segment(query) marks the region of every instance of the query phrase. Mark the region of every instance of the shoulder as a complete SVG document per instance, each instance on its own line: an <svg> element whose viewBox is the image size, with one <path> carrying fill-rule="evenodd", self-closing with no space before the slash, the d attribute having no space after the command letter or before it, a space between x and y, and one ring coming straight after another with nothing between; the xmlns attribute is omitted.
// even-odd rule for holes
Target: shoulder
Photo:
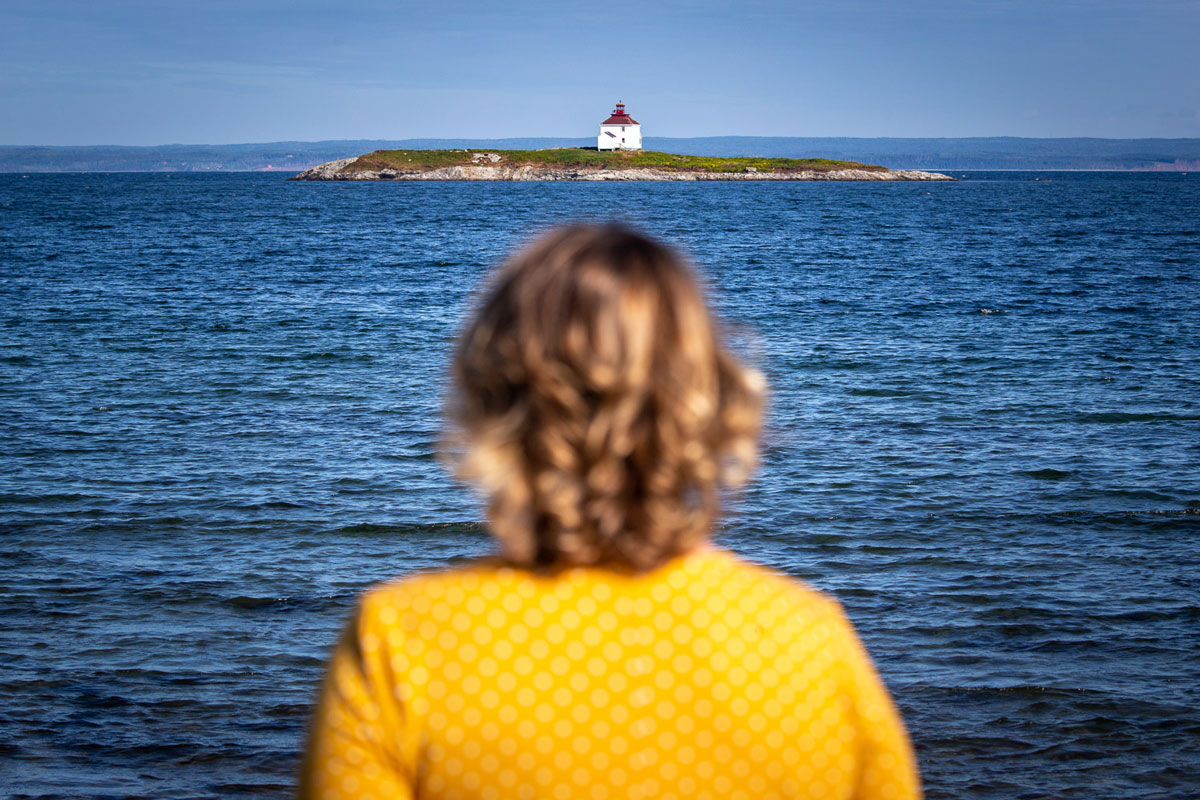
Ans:
<svg viewBox="0 0 1200 800"><path fill-rule="evenodd" d="M532 579L521 570L483 560L441 570L416 573L374 585L365 591L360 599L359 620L388 626L412 627L427 619L443 623L452 616L477 615L507 595L529 594L532 590Z"/></svg>
<svg viewBox="0 0 1200 800"><path fill-rule="evenodd" d="M746 612L744 619L756 621L763 628L764 634L797 658L824 664L846 665L859 660L862 656L858 635L840 602L834 597L817 590L800 580L760 565L742 561L726 553L726 577L724 583L739 595L740 608Z"/></svg>
<svg viewBox="0 0 1200 800"><path fill-rule="evenodd" d="M390 605L403 606L422 605L423 601L428 602L465 599L468 594L477 594L485 591L491 595L504 581L516 579L517 570L481 560L441 569L413 573L395 578L373 585L364 592L362 599L364 606L378 607Z"/></svg>
<svg viewBox="0 0 1200 800"><path fill-rule="evenodd" d="M716 583L726 592L749 596L758 601L795 614L802 614L805 618L818 619L842 616L841 605L836 599L810 586L804 581L759 564L744 560L735 554L723 551L712 551L707 558L705 567L716 579Z"/></svg>

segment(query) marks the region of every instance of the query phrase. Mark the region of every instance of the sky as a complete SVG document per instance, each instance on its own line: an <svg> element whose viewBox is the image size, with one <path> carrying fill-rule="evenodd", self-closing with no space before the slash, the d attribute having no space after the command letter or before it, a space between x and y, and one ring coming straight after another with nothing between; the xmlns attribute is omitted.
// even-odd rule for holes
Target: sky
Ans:
<svg viewBox="0 0 1200 800"><path fill-rule="evenodd" d="M384 2L380 0L0 0L0 145L211 144L292 140L592 136L617 99L625 102L647 136L829 136L952 137L993 136L1200 137L1200 0L759 0L671 2L614 0Z"/></svg>

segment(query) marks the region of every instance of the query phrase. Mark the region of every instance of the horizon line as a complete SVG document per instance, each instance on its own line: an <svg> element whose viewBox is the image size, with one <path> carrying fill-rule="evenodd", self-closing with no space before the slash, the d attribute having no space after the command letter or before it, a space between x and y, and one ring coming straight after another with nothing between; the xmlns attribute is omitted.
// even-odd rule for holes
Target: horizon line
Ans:
<svg viewBox="0 0 1200 800"><path fill-rule="evenodd" d="M591 136L512 136L490 137L460 136L409 136L401 138L367 137L307 140L290 139L215 143L209 142L168 142L156 144L95 143L89 144L0 144L0 148L98 148L107 147L136 148L193 147L232 147L254 145L280 145L293 144L310 145L343 142L397 142L428 141L433 142L476 141L481 142L515 140L591 140ZM871 136L725 134L708 136L675 136L649 135L645 139L700 141L723 139L814 139L920 141L971 141L994 140L1052 141L1165 142L1200 142L1200 137L1109 137L1087 136L1024 136L1002 135L978 136Z"/></svg>

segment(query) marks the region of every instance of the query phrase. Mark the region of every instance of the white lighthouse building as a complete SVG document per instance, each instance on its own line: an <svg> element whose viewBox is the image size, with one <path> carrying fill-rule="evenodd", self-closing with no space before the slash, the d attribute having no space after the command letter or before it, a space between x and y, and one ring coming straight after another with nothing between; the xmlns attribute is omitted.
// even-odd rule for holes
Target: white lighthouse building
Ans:
<svg viewBox="0 0 1200 800"><path fill-rule="evenodd" d="M626 113L624 103L617 102L614 112L601 124L598 139L598 150L640 150L642 146L642 138L640 124Z"/></svg>

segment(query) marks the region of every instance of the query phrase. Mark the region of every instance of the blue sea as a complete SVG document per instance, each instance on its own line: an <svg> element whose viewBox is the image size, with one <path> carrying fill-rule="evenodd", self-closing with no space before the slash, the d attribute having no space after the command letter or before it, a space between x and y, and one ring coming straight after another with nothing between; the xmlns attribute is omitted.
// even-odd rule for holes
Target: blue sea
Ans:
<svg viewBox="0 0 1200 800"><path fill-rule="evenodd" d="M447 476L434 456L449 348L479 278L516 245L555 221L622 218L683 247L698 264L737 349L766 372L773 390L758 482L735 498L718 536L723 545L839 596L908 720L930 798L1200 798L1200 175L1104 173L955 173L958 183L289 183L276 174L0 175L0 792L11 798L227 798L288 796L324 660L359 591L373 582L479 554L489 548L476 499Z"/></svg>

